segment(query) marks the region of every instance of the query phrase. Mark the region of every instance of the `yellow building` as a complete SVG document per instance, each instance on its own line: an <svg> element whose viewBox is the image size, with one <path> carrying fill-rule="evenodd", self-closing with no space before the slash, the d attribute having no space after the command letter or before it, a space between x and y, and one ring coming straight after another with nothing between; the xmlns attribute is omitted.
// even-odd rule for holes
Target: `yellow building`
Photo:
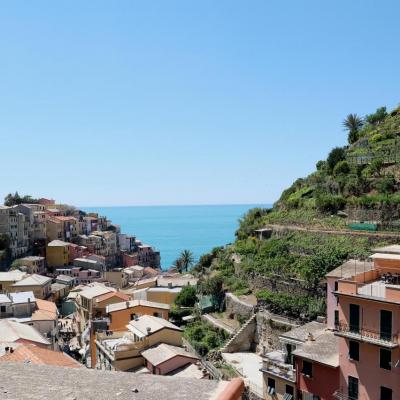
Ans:
<svg viewBox="0 0 400 400"><path fill-rule="evenodd" d="M181 288L180 287L174 288L156 287L152 287L147 290L147 301L172 305L175 301L177 297L181 290Z"/></svg>
<svg viewBox="0 0 400 400"><path fill-rule="evenodd" d="M19 270L12 270L14 271L4 272L0 272L0 292L8 292L12 291L10 289L12 285L19 281L28 276L28 274Z"/></svg>
<svg viewBox="0 0 400 400"><path fill-rule="evenodd" d="M34 274L26 277L13 284L10 288L10 292L25 292L32 291L37 299L45 299L49 296L51 292L51 288L52 278L40 275Z"/></svg>
<svg viewBox="0 0 400 400"><path fill-rule="evenodd" d="M46 253L47 263L49 267L58 267L65 266L69 264L69 244L63 241L59 240L54 240L48 244L46 249Z"/></svg>

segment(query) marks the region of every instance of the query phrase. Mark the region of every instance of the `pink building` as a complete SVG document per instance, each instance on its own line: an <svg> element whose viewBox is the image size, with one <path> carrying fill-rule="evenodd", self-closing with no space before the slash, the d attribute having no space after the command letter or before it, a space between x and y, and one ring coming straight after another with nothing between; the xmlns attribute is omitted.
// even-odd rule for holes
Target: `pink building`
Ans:
<svg viewBox="0 0 400 400"><path fill-rule="evenodd" d="M196 356L186 351L184 348L170 345L168 344L162 343L142 352L142 355L145 361L145 365L151 374L164 375L170 373L190 364L196 363L200 360Z"/></svg>
<svg viewBox="0 0 400 400"><path fill-rule="evenodd" d="M84 246L77 245L72 243L69 243L68 249L69 261L72 264L75 258L81 258L86 256L89 254L88 249Z"/></svg>
<svg viewBox="0 0 400 400"><path fill-rule="evenodd" d="M391 400L400 399L400 362L399 339L400 315L400 246L389 246L381 249L375 249L376 253L371 256L373 263L373 268L362 271L356 268L355 273L338 280L336 294L338 301L338 313L335 333L339 339L340 384L336 399L367 400Z"/></svg>

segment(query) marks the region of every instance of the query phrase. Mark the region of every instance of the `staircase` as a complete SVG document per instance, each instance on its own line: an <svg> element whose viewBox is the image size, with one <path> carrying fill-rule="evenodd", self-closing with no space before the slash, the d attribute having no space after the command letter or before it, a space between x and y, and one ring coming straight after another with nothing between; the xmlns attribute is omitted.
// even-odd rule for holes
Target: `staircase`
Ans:
<svg viewBox="0 0 400 400"><path fill-rule="evenodd" d="M255 322L257 314L253 314L241 327L236 333L235 335L230 338L220 350L221 353L227 353L232 352L228 349L237 341L240 341L241 336L243 336L246 332L250 324L252 324ZM250 335L246 334L246 338Z"/></svg>

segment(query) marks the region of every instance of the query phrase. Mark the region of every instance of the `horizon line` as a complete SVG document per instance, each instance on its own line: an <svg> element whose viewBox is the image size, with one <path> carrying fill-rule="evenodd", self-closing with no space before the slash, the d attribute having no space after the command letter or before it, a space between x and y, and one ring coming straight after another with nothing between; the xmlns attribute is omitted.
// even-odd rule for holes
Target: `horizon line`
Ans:
<svg viewBox="0 0 400 400"><path fill-rule="evenodd" d="M124 207L186 207L217 206L271 206L275 203L273 202L260 203L254 202L256 203L215 203L193 204L140 204L128 205L130 204L124 205L86 205L84 206L80 205L75 207L82 208L101 208Z"/></svg>

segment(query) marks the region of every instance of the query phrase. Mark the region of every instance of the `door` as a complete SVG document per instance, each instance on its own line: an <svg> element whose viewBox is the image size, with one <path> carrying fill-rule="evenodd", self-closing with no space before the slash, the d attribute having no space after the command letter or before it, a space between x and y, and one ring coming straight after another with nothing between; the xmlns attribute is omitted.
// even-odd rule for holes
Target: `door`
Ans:
<svg viewBox="0 0 400 400"><path fill-rule="evenodd" d="M358 400L358 383L359 383L357 378L349 376L348 385L348 394L349 400Z"/></svg>
<svg viewBox="0 0 400 400"><path fill-rule="evenodd" d="M380 338L384 340L391 340L392 334L392 311L382 310L380 312Z"/></svg>
<svg viewBox="0 0 400 400"><path fill-rule="evenodd" d="M350 325L349 327L351 332L358 333L359 333L360 329L360 305L350 304Z"/></svg>

